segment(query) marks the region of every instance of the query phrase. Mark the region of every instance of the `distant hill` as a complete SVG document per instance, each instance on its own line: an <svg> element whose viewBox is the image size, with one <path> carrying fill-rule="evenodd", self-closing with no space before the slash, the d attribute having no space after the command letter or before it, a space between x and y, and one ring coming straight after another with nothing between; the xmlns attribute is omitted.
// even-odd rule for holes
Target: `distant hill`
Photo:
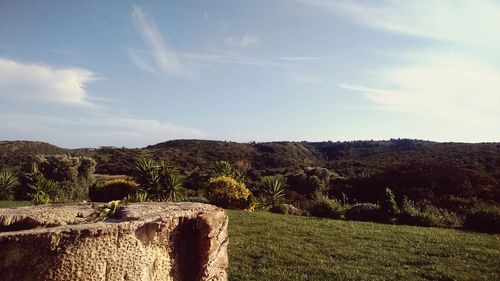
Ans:
<svg viewBox="0 0 500 281"><path fill-rule="evenodd" d="M176 140L164 142L138 149L107 147L95 149L64 149L47 143L26 141L0 141L0 167L14 169L37 154L57 154L66 153L93 157L98 163L97 172L108 174L127 174L132 172L135 160L145 157L166 160L181 170L184 174L194 169L209 169L215 161L224 160L248 170L265 173L282 172L287 169L315 166L330 168L345 177L365 177L392 167L417 160L451 163L469 169L482 171L497 179L500 179L500 143L440 143L420 140L400 139L393 139L386 141L313 142L284 142L244 143L204 140Z"/></svg>
<svg viewBox="0 0 500 281"><path fill-rule="evenodd" d="M393 139L386 141L312 142L289 142L241 143L221 141L197 140L174 140L136 149L105 147L94 149L64 149L47 143L23 141L8 141L0 142L0 169L18 170L23 163L29 163L31 157L40 154L66 154L89 156L97 161L96 173L114 175L131 175L134 171L135 162L142 158L151 158L168 162L185 177L185 186L196 190L205 183L207 174L216 161L223 160L228 161L246 175L246 183L253 190L258 190L262 176L280 174L286 176L289 192L286 196L295 204L305 204L316 188L321 187L331 196L341 199L345 196L355 202L377 202L381 190L388 186L392 188L400 201L405 197L420 201L429 201L437 205L458 210L486 202L490 204L500 204L500 143L443 143L406 139ZM335 172L336 178L330 178L325 172L329 170Z"/></svg>
<svg viewBox="0 0 500 281"><path fill-rule="evenodd" d="M34 141L0 141L0 168L4 168L12 170L16 170L23 164L29 161L33 156L43 154L43 155L58 154L70 153L70 151L47 143Z"/></svg>

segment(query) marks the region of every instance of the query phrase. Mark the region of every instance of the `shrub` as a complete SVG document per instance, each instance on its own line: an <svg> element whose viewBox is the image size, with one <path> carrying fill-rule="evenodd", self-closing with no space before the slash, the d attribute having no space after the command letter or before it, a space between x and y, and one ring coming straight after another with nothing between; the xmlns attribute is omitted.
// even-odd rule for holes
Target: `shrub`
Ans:
<svg viewBox="0 0 500 281"><path fill-rule="evenodd" d="M134 178L139 184L141 189L149 193L153 199L160 201L179 200L183 192L183 178L179 175L165 162L158 163L149 159L144 159L136 162L136 174Z"/></svg>
<svg viewBox="0 0 500 281"><path fill-rule="evenodd" d="M17 188L16 193L16 197L17 199L21 198L23 200L31 200L35 204L46 204L52 201L57 201L59 198L56 197L57 190L61 187L54 181L46 178L40 171L35 163L31 163L29 171L22 172L21 178L21 185Z"/></svg>
<svg viewBox="0 0 500 281"><path fill-rule="evenodd" d="M139 191L139 184L134 181L123 179L116 179L107 181L102 184L98 184L93 187L90 193L90 200L97 202L107 202L115 200L121 200L128 197L133 196Z"/></svg>
<svg viewBox="0 0 500 281"><path fill-rule="evenodd" d="M142 190L150 192L154 192L160 189L160 182L159 165L154 161L150 159L143 159L136 162L134 179L138 182Z"/></svg>
<svg viewBox="0 0 500 281"><path fill-rule="evenodd" d="M267 176L262 178L262 184L263 186L262 190L262 194L264 202L267 206L274 207L280 204L284 198L285 192L285 179L281 176Z"/></svg>
<svg viewBox="0 0 500 281"><path fill-rule="evenodd" d="M427 215L417 206L416 206L414 202L409 200L405 198L403 202L403 207L400 213L398 218L398 222L402 224L420 226L432 226L433 224L431 218Z"/></svg>
<svg viewBox="0 0 500 281"><path fill-rule="evenodd" d="M50 180L58 185L51 196L55 201L74 201L88 198L89 188L94 182L94 174L96 163L92 158L86 157L79 157L67 155L37 155L31 164L22 167L22 171L21 184L16 193L16 199L26 199L31 189L29 186L34 171L41 174L45 179Z"/></svg>
<svg viewBox="0 0 500 281"><path fill-rule="evenodd" d="M216 205L220 206L224 208L236 208L242 209L246 208L247 202L251 194L251 192L246 188L245 183L239 182L232 178L227 176L219 176L214 178L210 178L208 182L208 195L210 202Z"/></svg>
<svg viewBox="0 0 500 281"><path fill-rule="evenodd" d="M28 196L34 204L48 204L51 200L51 198L55 192L57 188L57 184L53 181L45 178L41 173L35 173L32 178L30 184L28 185L30 189L28 192Z"/></svg>
<svg viewBox="0 0 500 281"><path fill-rule="evenodd" d="M382 194L380 202L380 206L383 212L385 212L387 215L392 216L396 215L400 211L397 205L395 198L395 196L391 189L387 188L385 188L383 193Z"/></svg>
<svg viewBox="0 0 500 281"><path fill-rule="evenodd" d="M359 203L355 204L345 211L345 215L346 219L360 221L380 221L384 218L382 209L381 209L380 205L372 203Z"/></svg>
<svg viewBox="0 0 500 281"><path fill-rule="evenodd" d="M279 205L272 206L269 210L270 212L280 214L291 215L295 215L300 216L298 215L302 215L305 213L303 211L297 208L290 204L277 204Z"/></svg>
<svg viewBox="0 0 500 281"><path fill-rule="evenodd" d="M419 206L412 201L404 199L403 204L403 209L398 217L398 222L402 224L421 226L431 226L454 227L460 226L462 223L462 219L457 215L453 212L440 208L431 205L427 205Z"/></svg>
<svg viewBox="0 0 500 281"><path fill-rule="evenodd" d="M487 208L484 208L477 210L466 216L464 223L464 228L466 229L484 232L489 233L500 233L500 208L496 207L491 207Z"/></svg>
<svg viewBox="0 0 500 281"><path fill-rule="evenodd" d="M225 161L217 161L214 166L214 167L209 173L210 178L214 178L222 176L225 176L230 177L240 182L244 182L245 178L245 177L239 170L232 167L229 162Z"/></svg>
<svg viewBox="0 0 500 281"><path fill-rule="evenodd" d="M182 198L183 190L184 190L183 185L183 181L182 177L176 174L170 174L166 176L165 181L165 193L167 197L167 200L170 200L177 201Z"/></svg>
<svg viewBox="0 0 500 281"><path fill-rule="evenodd" d="M127 195L124 199L125 202L134 203L136 202L139 203L150 201L148 199L148 193L144 191L138 191L134 194L136 195Z"/></svg>
<svg viewBox="0 0 500 281"><path fill-rule="evenodd" d="M10 199L15 186L16 186L17 182L16 176L13 173L6 171L0 173L0 200L8 200Z"/></svg>
<svg viewBox="0 0 500 281"><path fill-rule="evenodd" d="M324 197L312 202L309 206L307 210L311 216L326 218L330 218L337 219L341 217L342 213L342 206L335 200Z"/></svg>

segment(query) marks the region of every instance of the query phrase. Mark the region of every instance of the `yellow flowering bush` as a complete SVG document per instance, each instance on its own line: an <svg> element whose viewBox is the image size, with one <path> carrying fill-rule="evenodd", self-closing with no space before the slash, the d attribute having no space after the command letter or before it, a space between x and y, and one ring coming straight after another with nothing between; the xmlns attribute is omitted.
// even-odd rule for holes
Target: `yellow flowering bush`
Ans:
<svg viewBox="0 0 500 281"><path fill-rule="evenodd" d="M139 189L139 184L135 181L119 178L121 179L114 179L106 181L103 183L92 187L89 194L92 201L101 202L107 202L115 200L121 200L126 197L130 195L135 195Z"/></svg>
<svg viewBox="0 0 500 281"><path fill-rule="evenodd" d="M208 184L208 196L210 201L214 204L220 206L224 208L246 208L247 202L251 194L250 190L246 187L244 183L238 181L231 177L227 176L218 176L209 179Z"/></svg>
<svg viewBox="0 0 500 281"><path fill-rule="evenodd" d="M121 178L117 178L119 179L114 179L105 181L102 186L102 188L106 188L110 186L119 185L125 187L139 188L139 184L136 182L135 181Z"/></svg>

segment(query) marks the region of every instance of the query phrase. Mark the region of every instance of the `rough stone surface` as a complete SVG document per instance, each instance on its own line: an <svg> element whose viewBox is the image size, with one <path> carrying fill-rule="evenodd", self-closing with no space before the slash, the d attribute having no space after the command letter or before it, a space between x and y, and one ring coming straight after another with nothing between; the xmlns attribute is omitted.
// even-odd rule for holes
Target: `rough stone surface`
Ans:
<svg viewBox="0 0 500 281"><path fill-rule="evenodd" d="M139 203L120 206L112 218L103 219L100 215L106 204L85 203L87 204L61 205L0 209L0 280L24 280L124 280L227 280L226 268L228 264L227 253L228 236L227 231L228 216L223 210L211 205L195 203Z"/></svg>

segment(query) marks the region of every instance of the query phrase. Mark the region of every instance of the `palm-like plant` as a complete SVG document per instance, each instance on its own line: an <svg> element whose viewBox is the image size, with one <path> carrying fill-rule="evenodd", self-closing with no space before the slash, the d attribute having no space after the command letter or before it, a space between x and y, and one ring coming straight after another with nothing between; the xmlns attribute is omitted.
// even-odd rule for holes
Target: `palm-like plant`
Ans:
<svg viewBox="0 0 500 281"><path fill-rule="evenodd" d="M281 203L285 195L285 186L286 184L284 178L281 176L267 176L262 178L262 194L268 206L272 207L276 206Z"/></svg>
<svg viewBox="0 0 500 281"><path fill-rule="evenodd" d="M142 189L149 192L155 192L159 191L160 187L160 175L158 172L159 165L154 161L150 159L142 159L136 163L135 171L136 169L136 175L135 179L139 184Z"/></svg>
<svg viewBox="0 0 500 281"><path fill-rule="evenodd" d="M178 175L168 163L162 161L158 163L150 159L143 159L136 163L136 181L140 184L140 188L144 191L148 192L154 199L162 201L165 200L178 200L179 194L183 186L183 182L182 177Z"/></svg>
<svg viewBox="0 0 500 281"><path fill-rule="evenodd" d="M170 174L166 176L165 186L168 196L168 200L176 201L179 199L180 191L183 187L183 181L182 177L176 174Z"/></svg>
<svg viewBox="0 0 500 281"><path fill-rule="evenodd" d="M57 185L54 181L47 179L40 173L37 173L32 176L32 182L28 185L30 189L28 195L35 204L46 204L50 202L50 195L57 189Z"/></svg>
<svg viewBox="0 0 500 281"><path fill-rule="evenodd" d="M10 197L13 191L14 187L17 183L17 180L14 174L10 172L6 171L5 171L1 173L0 174L0 200L6 200L10 199Z"/></svg>

